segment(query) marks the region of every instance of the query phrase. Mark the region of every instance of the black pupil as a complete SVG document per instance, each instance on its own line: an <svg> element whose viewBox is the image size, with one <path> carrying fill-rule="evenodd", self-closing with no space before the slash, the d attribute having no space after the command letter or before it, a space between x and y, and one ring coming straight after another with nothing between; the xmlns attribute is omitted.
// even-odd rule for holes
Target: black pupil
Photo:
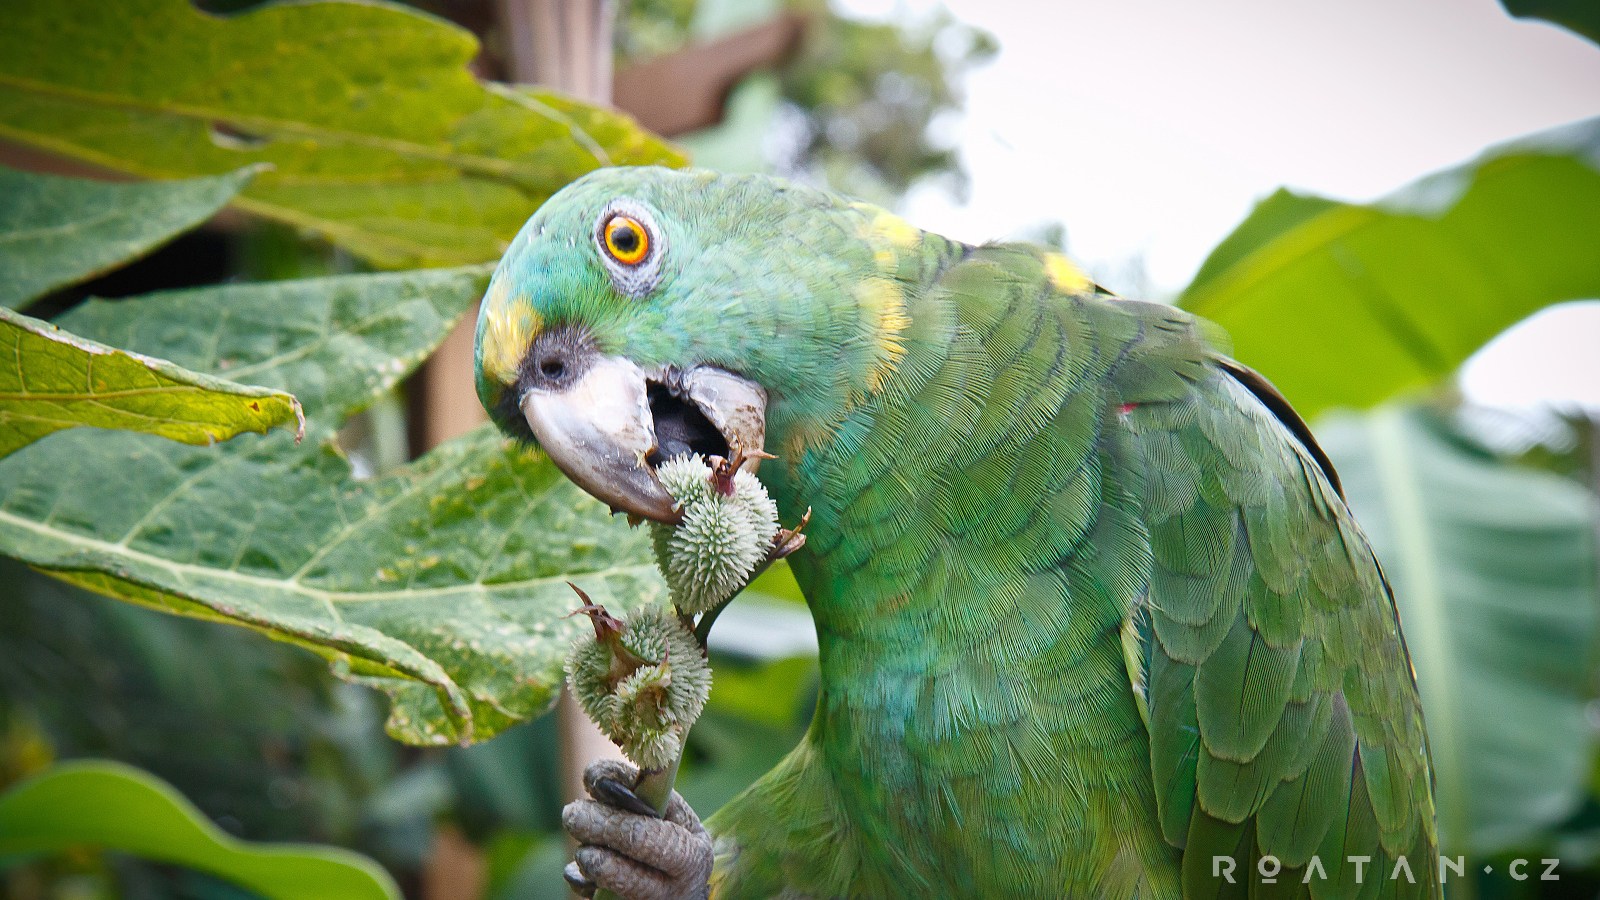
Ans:
<svg viewBox="0 0 1600 900"><path fill-rule="evenodd" d="M629 224L620 224L613 230L612 241L615 250L620 254L628 255L637 251L640 245L641 234L635 227Z"/></svg>

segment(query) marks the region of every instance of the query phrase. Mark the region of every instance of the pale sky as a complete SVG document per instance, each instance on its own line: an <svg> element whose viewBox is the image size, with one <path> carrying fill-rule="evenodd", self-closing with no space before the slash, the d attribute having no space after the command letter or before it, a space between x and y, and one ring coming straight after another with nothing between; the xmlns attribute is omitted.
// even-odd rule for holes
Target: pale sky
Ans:
<svg viewBox="0 0 1600 900"><path fill-rule="evenodd" d="M957 204L939 190L916 191L906 201L905 216L920 226L970 241L1007 237L1052 220L1065 224L1070 253L1112 288L1126 289L1131 260L1142 260L1153 293L1169 295L1185 285L1207 252L1244 217L1256 200L1280 186L1360 202L1380 197L1432 171L1470 159L1490 144L1600 113L1600 48L1555 26L1510 19L1495 0L1207 0L1103 0L1053 3L1018 0L945 0L956 18L992 32L1001 44L998 59L968 75L966 108L956 132L973 187L967 204ZM1474 359L1463 380L1475 399L1519 405L1546 399L1578 401L1600 410L1600 303L1540 315ZM847 0L841 8L867 17L932 7L922 0Z"/></svg>

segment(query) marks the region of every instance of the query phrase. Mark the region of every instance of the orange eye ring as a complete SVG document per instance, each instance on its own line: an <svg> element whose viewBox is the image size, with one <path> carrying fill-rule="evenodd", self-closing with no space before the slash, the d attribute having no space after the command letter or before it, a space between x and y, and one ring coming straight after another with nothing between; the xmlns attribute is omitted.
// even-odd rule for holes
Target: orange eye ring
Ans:
<svg viewBox="0 0 1600 900"><path fill-rule="evenodd" d="M603 240L606 251L619 263L630 266L639 265L649 256L651 245L649 233L642 223L628 215L618 214L608 219L603 228Z"/></svg>

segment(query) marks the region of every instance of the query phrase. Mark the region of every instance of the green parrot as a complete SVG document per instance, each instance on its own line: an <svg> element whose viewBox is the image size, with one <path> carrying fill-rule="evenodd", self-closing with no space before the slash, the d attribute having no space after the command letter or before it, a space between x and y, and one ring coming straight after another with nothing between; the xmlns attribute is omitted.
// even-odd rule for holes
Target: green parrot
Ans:
<svg viewBox="0 0 1600 900"><path fill-rule="evenodd" d="M477 388L501 429L538 445L577 484L618 511L667 523L677 514L654 469L670 457L765 448L760 474L788 523L811 509L808 545L789 560L816 624L821 686L809 733L783 761L704 823L677 797L660 819L630 794L632 770L617 762L594 765L585 777L595 798L570 804L563 821L581 845L567 878L630 896L801 897L1440 897L1430 759L1420 703L1391 593L1326 459L1303 422L1263 378L1225 356L1213 327L1172 306L1122 300L1100 289L1062 256L1025 243L965 244L922 231L883 209L768 177L649 167L593 171L547 201L511 244L488 289L477 330Z"/></svg>

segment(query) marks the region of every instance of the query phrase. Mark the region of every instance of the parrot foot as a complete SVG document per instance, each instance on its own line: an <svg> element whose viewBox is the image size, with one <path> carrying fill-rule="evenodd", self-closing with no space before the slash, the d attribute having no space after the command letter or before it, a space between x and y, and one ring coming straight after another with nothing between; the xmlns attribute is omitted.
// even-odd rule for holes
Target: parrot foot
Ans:
<svg viewBox="0 0 1600 900"><path fill-rule="evenodd" d="M563 809L563 826L579 844L575 860L567 865L562 875L574 891L588 898L601 887L629 900L671 900L708 897L713 855L712 841L693 809L674 791L663 817L637 796L632 787L638 780L638 769L620 760L600 760L585 769L584 786L593 799L579 799Z"/></svg>

